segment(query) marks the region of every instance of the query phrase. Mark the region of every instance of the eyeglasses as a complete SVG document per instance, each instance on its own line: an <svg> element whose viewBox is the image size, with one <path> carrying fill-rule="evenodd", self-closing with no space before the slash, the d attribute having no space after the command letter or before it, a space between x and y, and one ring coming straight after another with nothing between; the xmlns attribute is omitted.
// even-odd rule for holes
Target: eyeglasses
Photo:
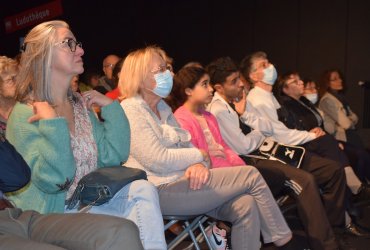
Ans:
<svg viewBox="0 0 370 250"><path fill-rule="evenodd" d="M304 83L300 80L293 80L295 81L287 82L286 85L294 84L295 85L303 85Z"/></svg>
<svg viewBox="0 0 370 250"><path fill-rule="evenodd" d="M82 48L82 43L75 40L71 38L67 38L69 39L66 39L62 41L55 44L55 46L60 45L67 44L71 51L71 52L75 52L76 50L77 45L78 47Z"/></svg>
<svg viewBox="0 0 370 250"><path fill-rule="evenodd" d="M108 67L112 68L116 65L114 64L107 64L102 66L105 68L109 68Z"/></svg>
<svg viewBox="0 0 370 250"><path fill-rule="evenodd" d="M157 68L149 72L156 74L160 72L162 73L166 71L167 70L171 71L172 73L172 69L173 70L171 65L169 64L165 65L164 67L164 65L160 66Z"/></svg>

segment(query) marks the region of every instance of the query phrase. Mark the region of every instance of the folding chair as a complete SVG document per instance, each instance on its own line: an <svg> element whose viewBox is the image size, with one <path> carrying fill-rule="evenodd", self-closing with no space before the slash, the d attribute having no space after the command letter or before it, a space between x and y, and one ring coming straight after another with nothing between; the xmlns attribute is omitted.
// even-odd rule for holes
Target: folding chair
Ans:
<svg viewBox="0 0 370 250"><path fill-rule="evenodd" d="M168 245L168 250L173 249L188 236L190 236L192 242L188 247L192 246L193 244L196 250L200 250L199 243L202 241L203 237L207 244L209 249L212 250L211 245L207 237L205 229L203 225L208 219L208 217L204 215L182 216L173 216L167 215L162 217L164 218L162 219L170 221L163 227L165 231L173 225L178 222L179 222L183 225L184 229L180 234L175 237ZM197 238L194 234L194 231L199 228L200 232Z"/></svg>

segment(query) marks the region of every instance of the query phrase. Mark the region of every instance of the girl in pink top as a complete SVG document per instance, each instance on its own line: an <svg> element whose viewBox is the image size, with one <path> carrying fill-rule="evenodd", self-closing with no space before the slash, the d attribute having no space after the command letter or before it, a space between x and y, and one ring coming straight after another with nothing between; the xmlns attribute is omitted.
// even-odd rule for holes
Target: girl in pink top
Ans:
<svg viewBox="0 0 370 250"><path fill-rule="evenodd" d="M197 67L185 67L178 72L174 77L174 85L169 102L173 109L173 110L177 109L174 114L181 127L189 131L192 137L191 141L195 147L204 150L210 154L211 168L238 166L245 165L244 161L226 144L222 138L216 118L210 113L204 110L206 105L211 102L213 95L213 89L210 85L210 79L208 74L203 68Z"/></svg>

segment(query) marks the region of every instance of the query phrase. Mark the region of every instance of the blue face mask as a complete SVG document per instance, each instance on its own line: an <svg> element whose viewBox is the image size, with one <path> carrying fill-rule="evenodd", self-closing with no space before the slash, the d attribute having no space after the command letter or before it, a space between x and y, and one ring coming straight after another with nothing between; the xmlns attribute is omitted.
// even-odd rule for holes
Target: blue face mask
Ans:
<svg viewBox="0 0 370 250"><path fill-rule="evenodd" d="M169 95L172 89L173 83L173 78L171 72L168 70L164 71L166 72L161 72L154 75L154 78L156 82L156 87L151 91L160 97L165 98Z"/></svg>
<svg viewBox="0 0 370 250"><path fill-rule="evenodd" d="M270 64L269 67L268 67L263 70L264 76L262 80L262 82L263 82L269 85L273 86L277 78L277 72L273 64Z"/></svg>

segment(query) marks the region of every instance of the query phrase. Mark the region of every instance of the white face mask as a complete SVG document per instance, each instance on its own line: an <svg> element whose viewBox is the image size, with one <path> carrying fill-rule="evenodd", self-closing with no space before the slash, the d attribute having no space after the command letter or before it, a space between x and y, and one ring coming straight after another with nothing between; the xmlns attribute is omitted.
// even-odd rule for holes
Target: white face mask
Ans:
<svg viewBox="0 0 370 250"><path fill-rule="evenodd" d="M309 94L303 95L310 101L312 102L310 103L316 104L318 100L318 94L316 93L311 93L313 94Z"/></svg>
<svg viewBox="0 0 370 250"><path fill-rule="evenodd" d="M263 71L264 75L262 81L263 82L269 85L273 86L277 78L277 72L273 64L270 64L269 67L265 68Z"/></svg>

